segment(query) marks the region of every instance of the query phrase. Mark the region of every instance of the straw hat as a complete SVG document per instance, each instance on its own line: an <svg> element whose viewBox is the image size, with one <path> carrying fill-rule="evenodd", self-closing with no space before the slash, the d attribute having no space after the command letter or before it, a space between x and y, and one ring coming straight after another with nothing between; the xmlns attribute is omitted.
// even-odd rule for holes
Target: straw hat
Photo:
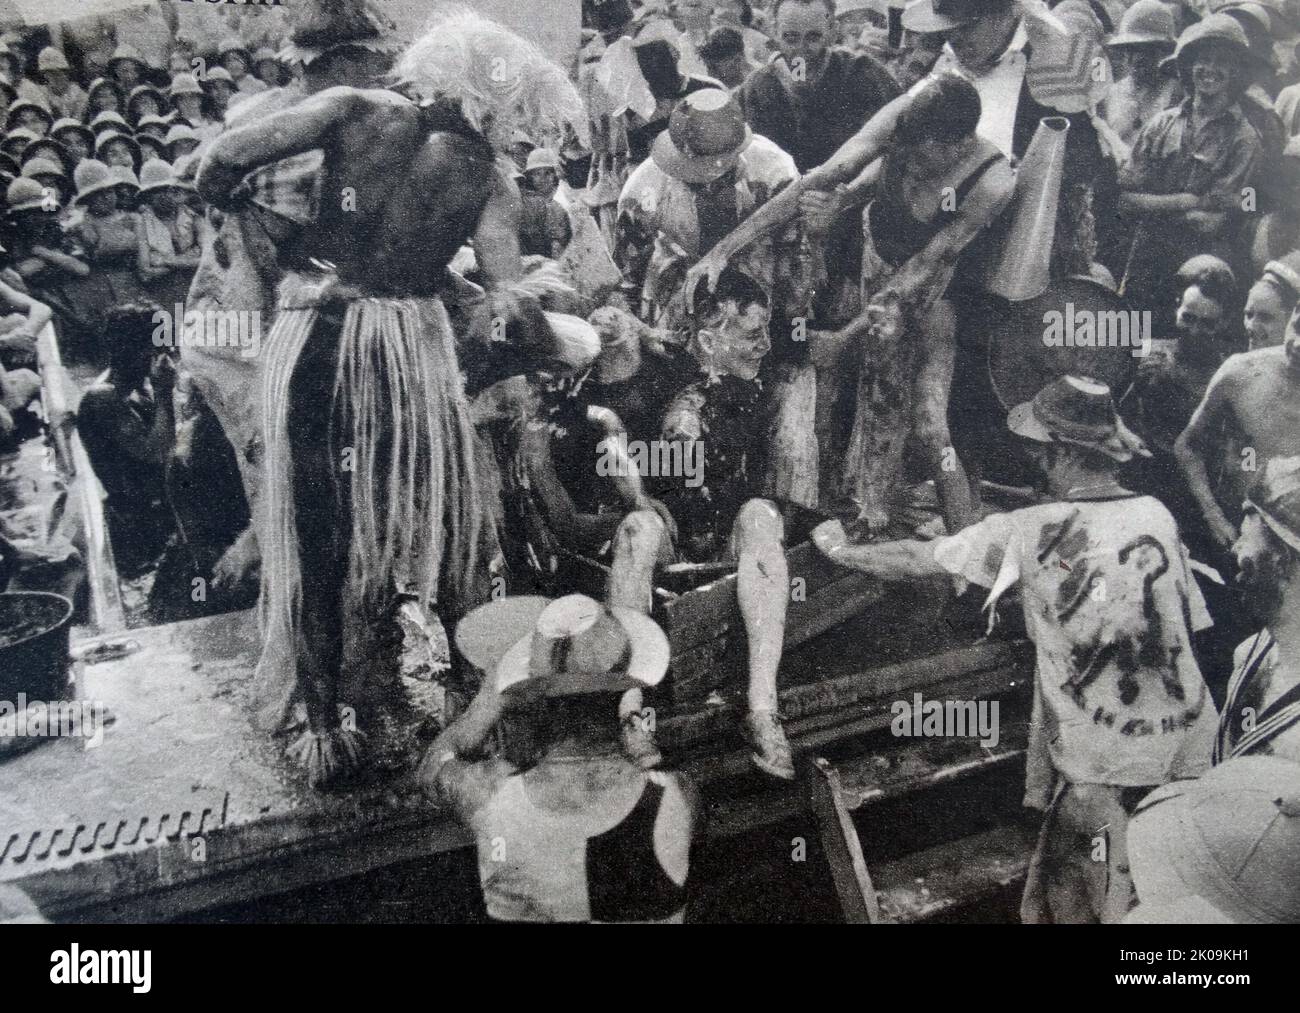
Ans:
<svg viewBox="0 0 1300 1013"><path fill-rule="evenodd" d="M37 62L37 69L42 73L53 70L70 71L70 67L63 52L59 49L48 45L39 52Z"/></svg>
<svg viewBox="0 0 1300 1013"><path fill-rule="evenodd" d="M1174 18L1169 8L1159 0L1139 0L1123 14L1115 33L1108 38L1105 44L1110 47L1146 45L1156 45L1172 49L1176 43Z"/></svg>
<svg viewBox="0 0 1300 1013"><path fill-rule="evenodd" d="M109 171L114 180L114 188L130 188L132 200L139 195L140 182L134 170L127 166L114 165L109 167Z"/></svg>
<svg viewBox="0 0 1300 1013"><path fill-rule="evenodd" d="M670 176L688 183L709 183L732 169L751 142L753 135L735 98L726 90L710 87L694 92L682 99L671 115L668 128L656 138L651 154L656 165Z"/></svg>
<svg viewBox="0 0 1300 1013"><path fill-rule="evenodd" d="M142 72L147 68L147 64L139 50L132 46L124 43L117 46L107 65L110 72L116 63L125 61L133 62L139 65Z"/></svg>
<svg viewBox="0 0 1300 1013"><path fill-rule="evenodd" d="M526 163L525 172L530 172L534 170L546 169L559 170L561 166L558 155L552 150L547 148L538 148L530 152Z"/></svg>
<svg viewBox="0 0 1300 1013"><path fill-rule="evenodd" d="M137 137L156 128L160 132L155 135L160 139L164 139L173 122L167 117L160 115L148 115L140 118L136 125Z"/></svg>
<svg viewBox="0 0 1300 1013"><path fill-rule="evenodd" d="M9 105L6 120L6 126L11 128L16 121L18 113L25 110L34 110L45 116L47 128L52 125L55 117L49 108L42 103L31 99L20 98Z"/></svg>
<svg viewBox="0 0 1300 1013"><path fill-rule="evenodd" d="M455 632L456 647L471 664L496 678L498 691L504 692L536 679L546 696L564 696L597 693L619 693L633 688L654 686L663 680L671 657L666 636L651 618L632 609L604 605L584 595L576 594L553 600L535 596L507 597L479 607L462 620Z"/></svg>
<svg viewBox="0 0 1300 1013"><path fill-rule="evenodd" d="M89 145L93 148L95 139L94 131L79 120L71 117L64 117L55 121L49 132L49 136L57 140L63 133L75 132L83 136Z"/></svg>
<svg viewBox="0 0 1300 1013"><path fill-rule="evenodd" d="M0 148L7 150L16 151L19 156L32 141L39 140L41 135L26 128L15 128L6 132L0 143ZM20 144L22 147L13 147Z"/></svg>
<svg viewBox="0 0 1300 1013"><path fill-rule="evenodd" d="M1234 923L1292 923L1300 921L1300 794L1300 764L1273 756L1249 755L1228 759L1197 779L1176 781L1155 789L1140 802L1127 830L1130 867L1139 902L1140 920L1164 922L1159 912L1191 900L1205 913L1215 912Z"/></svg>
<svg viewBox="0 0 1300 1013"><path fill-rule="evenodd" d="M110 170L109 166L97 159L84 159L74 170L73 176L76 192L73 203L78 205L93 194L116 186L119 181Z"/></svg>
<svg viewBox="0 0 1300 1013"><path fill-rule="evenodd" d="M102 112L93 117L90 123L90 128L97 138L104 132L130 132L130 127L126 119L119 113L110 110Z"/></svg>
<svg viewBox="0 0 1300 1013"><path fill-rule="evenodd" d="M167 94L173 99L186 94L203 95L203 90L195 76L191 73L186 72L174 75Z"/></svg>
<svg viewBox="0 0 1300 1013"><path fill-rule="evenodd" d="M218 82L223 82L229 86L232 90L237 87L233 77L224 67L214 67L208 71L202 84L206 87Z"/></svg>
<svg viewBox="0 0 1300 1013"><path fill-rule="evenodd" d="M1151 456L1140 438L1128 429L1117 414L1109 385L1088 378L1064 376L1047 385L1031 401L1019 404L1009 412L1007 425L1015 435L1041 443L1057 443L1083 447L1095 450L1119 462L1129 461L1136 455Z"/></svg>
<svg viewBox="0 0 1300 1013"><path fill-rule="evenodd" d="M151 159L142 166L139 176L139 187L142 195L167 189L192 190L190 186L180 181L176 176L171 164L162 159Z"/></svg>
<svg viewBox="0 0 1300 1013"><path fill-rule="evenodd" d="M47 210L51 199L43 185L36 180L25 176L19 176L10 182L6 191L7 212L14 213L35 210ZM58 207L57 199L54 199L54 209Z"/></svg>
<svg viewBox="0 0 1300 1013"><path fill-rule="evenodd" d="M42 158L32 158L23 163L20 175L32 178L38 178L43 175L56 177L61 180L66 180L67 175L61 164L50 159Z"/></svg>
<svg viewBox="0 0 1300 1013"><path fill-rule="evenodd" d="M135 86L131 91L126 102L126 107L129 112L134 104L141 96L151 96L155 98L161 108L167 108L167 97L159 88L146 83Z"/></svg>
<svg viewBox="0 0 1300 1013"><path fill-rule="evenodd" d="M120 103L123 97L120 88L115 81L109 78L101 77L93 80L87 88L87 97L92 103L96 93L101 90L108 89L114 93Z"/></svg>
<svg viewBox="0 0 1300 1013"><path fill-rule="evenodd" d="M99 136L95 148L95 155L103 161L102 154L109 144L116 142L124 143L133 152L133 160L138 162L140 158L140 150L139 145L131 135L116 131L107 131Z"/></svg>
<svg viewBox="0 0 1300 1013"><path fill-rule="evenodd" d="M60 167L64 167L70 162L70 156L64 145L52 136L47 135L32 141L25 147L21 155L21 159L24 163L35 158L42 158L56 162ZM43 150L46 154L42 155Z"/></svg>
<svg viewBox="0 0 1300 1013"><path fill-rule="evenodd" d="M202 140L195 131L189 126L185 124L175 124L169 128L164 140L169 149L174 144L179 141L189 140L197 143Z"/></svg>

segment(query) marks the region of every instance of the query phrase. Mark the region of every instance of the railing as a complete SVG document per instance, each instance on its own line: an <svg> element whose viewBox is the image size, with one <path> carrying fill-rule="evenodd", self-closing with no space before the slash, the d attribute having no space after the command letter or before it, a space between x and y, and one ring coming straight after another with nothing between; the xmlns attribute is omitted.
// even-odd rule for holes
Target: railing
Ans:
<svg viewBox="0 0 1300 1013"><path fill-rule="evenodd" d="M40 333L37 345L38 363L42 384L42 401L58 468L67 479L82 520L92 623L99 633L118 632L126 627L125 613L104 509L105 493L92 467L76 427L76 418L67 401L67 386L71 381L63 366L56 333L52 324L47 324Z"/></svg>

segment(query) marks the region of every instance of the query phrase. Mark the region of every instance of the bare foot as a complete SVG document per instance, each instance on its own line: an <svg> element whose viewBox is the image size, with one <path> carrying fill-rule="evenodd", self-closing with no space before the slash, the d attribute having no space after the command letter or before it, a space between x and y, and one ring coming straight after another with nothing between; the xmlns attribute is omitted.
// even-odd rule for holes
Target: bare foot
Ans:
<svg viewBox="0 0 1300 1013"><path fill-rule="evenodd" d="M286 749L286 756L306 769L309 785L314 789L324 790L334 787L355 775L364 766L366 754L364 733L337 727L319 733L307 730Z"/></svg>

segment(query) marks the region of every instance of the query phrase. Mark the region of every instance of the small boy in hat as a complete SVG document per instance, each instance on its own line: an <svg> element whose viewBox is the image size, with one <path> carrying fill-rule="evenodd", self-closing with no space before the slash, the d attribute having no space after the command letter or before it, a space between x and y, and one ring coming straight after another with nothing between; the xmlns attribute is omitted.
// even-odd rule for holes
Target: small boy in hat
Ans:
<svg viewBox="0 0 1300 1013"><path fill-rule="evenodd" d="M164 306L184 301L200 255L198 222L185 201L185 195L191 188L177 180L171 165L156 158L144 165L140 175L141 208L138 253L138 272L149 296Z"/></svg>
<svg viewBox="0 0 1300 1013"><path fill-rule="evenodd" d="M1211 625L1174 519L1157 499L1129 492L1118 480L1120 466L1146 450L1117 416L1109 387L1087 378L1068 376L1055 381L1010 413L1007 423L1043 476L1045 497L1042 504L990 516L954 535L932 542L912 541L851 545L839 521L826 522L813 533L814 542L833 562L886 579L955 578L990 589L986 608L991 610L1006 592L1019 586L1027 631L1037 650L1034 703L1027 763L1025 804L1046 814L1022 904L1025 922L1119 921L1127 913L1130 894L1124 860L1124 829L1133 806L1153 787L1206 771L1218 716L1192 651L1192 633ZM1097 839L1108 839L1107 862L1093 861Z"/></svg>
<svg viewBox="0 0 1300 1013"><path fill-rule="evenodd" d="M632 609L606 606L579 594L552 601L534 597L506 598L481 607L461 621L456 630L456 649L485 676L482 689L467 711L433 741L417 774L428 796L450 807L476 836L482 889L489 919L510 922L682 922L685 910L691 845L699 827L699 800L682 774L644 771L624 754L620 741L619 699L629 690L652 687L662 680L669 662L668 640L653 620ZM531 755L515 764L504 758L474 760L498 726L529 723L538 741Z"/></svg>

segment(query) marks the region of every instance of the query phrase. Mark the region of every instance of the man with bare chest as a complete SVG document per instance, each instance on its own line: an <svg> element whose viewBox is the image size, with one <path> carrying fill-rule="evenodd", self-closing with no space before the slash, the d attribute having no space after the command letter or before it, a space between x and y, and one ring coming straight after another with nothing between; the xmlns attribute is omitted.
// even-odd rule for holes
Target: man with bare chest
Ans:
<svg viewBox="0 0 1300 1013"><path fill-rule="evenodd" d="M1202 401L1174 447L1177 458L1216 542L1226 550L1237 538L1237 527L1227 511L1237 516L1245 484L1274 458L1300 455L1300 307L1290 315L1283 345L1244 352L1228 358L1213 377ZM1212 463L1224 460L1225 442L1230 439L1240 448L1238 475L1226 474L1224 485L1230 494L1216 497L1209 477Z"/></svg>
<svg viewBox="0 0 1300 1013"><path fill-rule="evenodd" d="M439 295L452 254L471 237L486 280L491 313L507 322L504 344L545 354L555 341L534 295L519 290L518 191L495 165L520 119L557 134L568 125L586 126L577 92L539 50L492 22L462 11L445 15L408 49L396 68L406 90L420 102L384 90L330 88L292 108L223 135L205 157L197 183L206 200L224 210L240 207L248 192L247 175L261 166L314 148L323 151L320 211L315 221L278 247L279 258L299 271L294 284L284 285L264 374L263 410L267 487L261 534L265 641L257 676L270 720L281 724L297 697L305 701L309 728L291 748L317 786L332 784L359 767L364 737L354 722L374 719L395 688L396 604L399 591L436 604L446 623L453 621L485 596L487 573L481 545L483 511L472 454L473 438L451 326ZM508 87L481 88L475 78L506 65L517 75Z"/></svg>

